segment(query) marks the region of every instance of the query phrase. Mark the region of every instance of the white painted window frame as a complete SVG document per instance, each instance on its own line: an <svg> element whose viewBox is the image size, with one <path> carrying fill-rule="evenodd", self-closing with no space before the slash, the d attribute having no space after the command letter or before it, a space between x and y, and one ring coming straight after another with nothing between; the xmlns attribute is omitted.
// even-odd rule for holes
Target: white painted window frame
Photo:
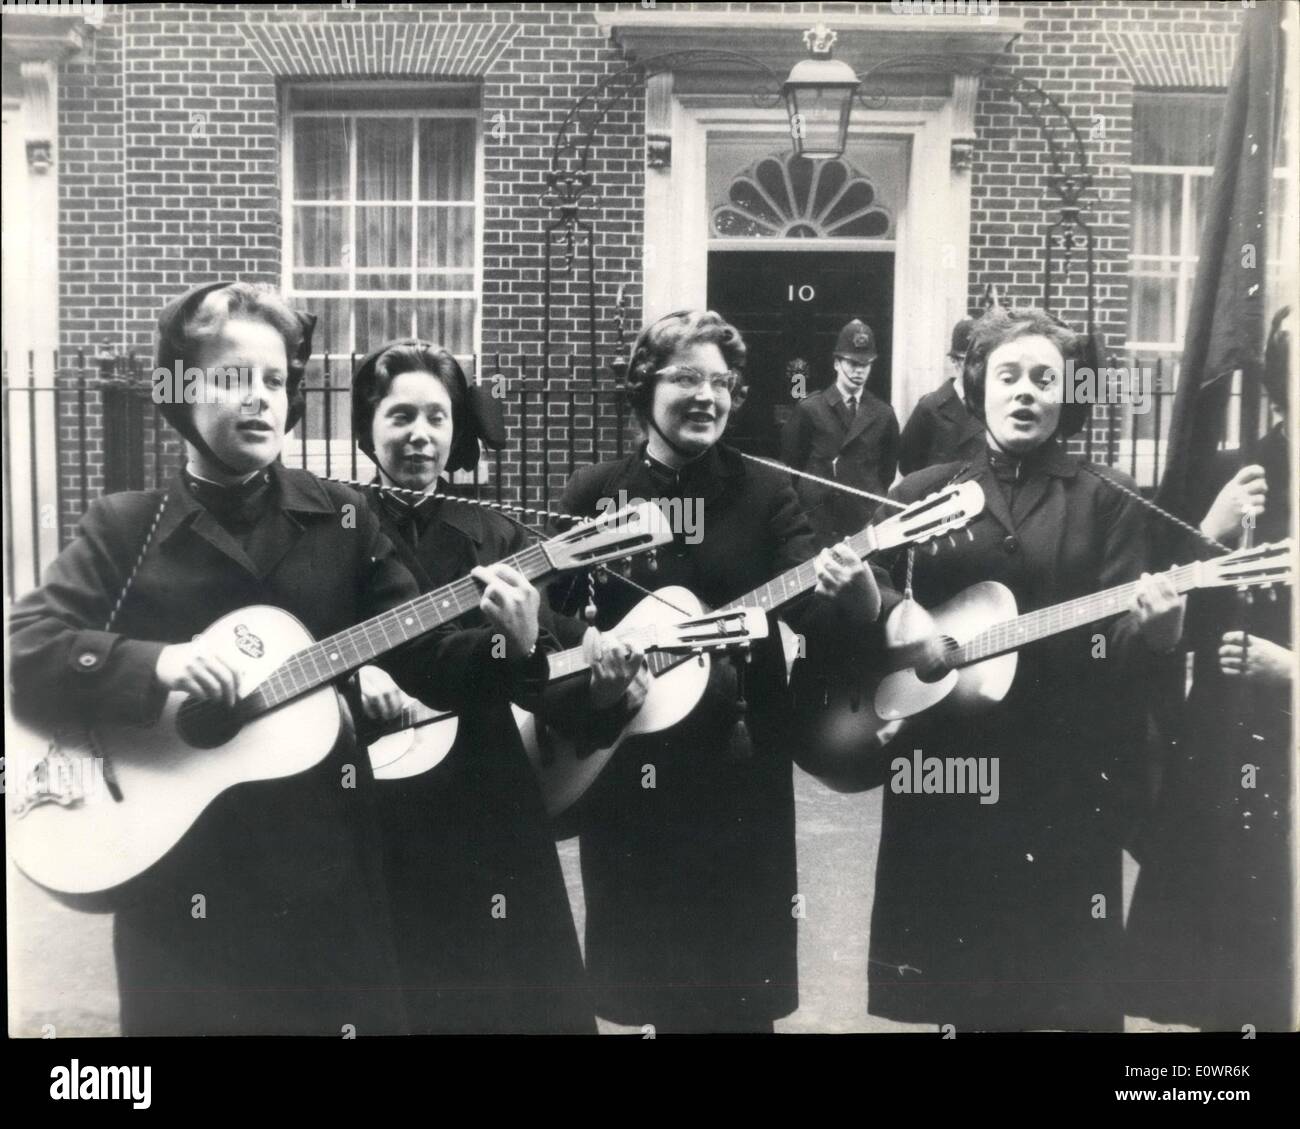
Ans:
<svg viewBox="0 0 1300 1129"><path fill-rule="evenodd" d="M471 352L455 355L468 372L482 351L483 277L485 201L485 154L483 113L480 107L420 107L383 109L317 108L297 110L290 105L293 93L329 90L345 103L350 93L362 90L373 93L376 83L294 83L281 91L281 291L291 302L310 308L313 300L474 298ZM355 254L354 206L408 206L411 211L411 289L375 291L361 289L315 290L294 288L294 206L334 206L347 209L348 227L345 245ZM412 120L412 188L410 200L357 200L357 151L355 126L350 137L348 195L343 201L296 200L293 163L294 125L298 117L372 118L385 116ZM474 121L474 201L427 201L419 199L419 121L428 118L453 118ZM464 269L418 268L418 208L426 206L466 207L472 204L474 220L472 290L423 290L416 288L417 274L465 274ZM347 439L307 438L306 466L322 474L328 452L331 463L350 458L350 443ZM417 92L427 98L428 86L397 82L385 85L396 100L408 93L414 103ZM356 278L359 269L354 265L336 268L299 268L317 274L347 273ZM355 305L349 305L348 336L351 349L356 343ZM286 439L286 450L302 451L302 439ZM414 313L409 335L420 336ZM376 273L405 273L405 268L386 270L375 268ZM466 90L464 83L447 83L447 89ZM312 353L313 359L324 359L324 349ZM333 346L334 342L314 342L314 347L322 344Z"/></svg>

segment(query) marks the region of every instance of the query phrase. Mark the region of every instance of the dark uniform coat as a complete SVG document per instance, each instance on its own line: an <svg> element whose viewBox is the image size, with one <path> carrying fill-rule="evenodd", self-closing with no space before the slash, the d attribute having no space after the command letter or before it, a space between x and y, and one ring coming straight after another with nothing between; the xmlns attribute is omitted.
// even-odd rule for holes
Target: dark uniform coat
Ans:
<svg viewBox="0 0 1300 1129"><path fill-rule="evenodd" d="M852 420L835 383L799 402L782 435L782 461L794 468L882 496L893 483L897 467L899 428L893 408L862 387L857 410ZM878 504L808 480L796 479L796 491L813 527L820 548L860 531L869 521Z"/></svg>
<svg viewBox="0 0 1300 1129"><path fill-rule="evenodd" d="M398 954L412 1028L418 1032L596 1032L590 999L585 992L581 953L551 829L503 689L477 696L474 708L461 712L456 742L444 762L418 777L377 782ZM412 515L368 492L384 527L424 591L435 589L526 548L532 539L500 514L452 499L429 500ZM543 646L579 643L584 627L542 609ZM460 620L467 628L487 624L475 611Z"/></svg>
<svg viewBox="0 0 1300 1129"><path fill-rule="evenodd" d="M977 455L984 442L984 424L969 412L955 390L954 383L950 378L939 388L921 397L902 430L899 449L899 472L907 475L929 466L967 460Z"/></svg>
<svg viewBox="0 0 1300 1129"><path fill-rule="evenodd" d="M337 1037L347 1023L360 1034L404 1031L368 759L345 733L321 764L296 776L237 785L216 798L173 851L123 890L113 929L123 1028L125 1034L317 1034ZM252 604L270 604L292 612L319 640L416 596L417 586L358 492L279 466L272 468L271 499L241 545L177 478L170 487L159 526L111 632L101 630L146 538L164 492L123 492L95 500L83 518L80 537L53 562L43 587L20 599L13 612L10 641L15 709L34 722L148 723L166 700L154 677L158 655L166 644L188 641L222 615ZM519 665L491 661L489 633L443 630L388 656L381 662L409 692L447 709L466 703L490 681L513 674ZM205 917L191 915L197 894L205 897ZM342 786L348 765L354 766L355 787Z"/></svg>
<svg viewBox="0 0 1300 1129"><path fill-rule="evenodd" d="M797 888L791 755L788 743L773 738L785 707L783 659L775 625L743 673L752 750L746 758L731 745L738 693L723 677L734 670L729 659L712 664L721 689L674 729L626 741L583 803L581 857L586 905L586 957L600 1015L621 1023L654 1024L660 1030L731 1031L763 1028L797 1008L796 920L792 913ZM580 470L568 484L560 509L577 515L599 512L602 499L702 499L702 542L689 545L679 530L671 547L659 549L657 570L636 557L629 578L648 589L681 584L713 608L744 595L815 554L814 540L786 475L746 463L731 449L717 446L677 474L640 453ZM807 641L809 655L836 639L861 637L867 630L841 602L814 595L783 616ZM613 628L644 596L638 590L611 580L597 586L598 627ZM586 579L553 588L562 607L581 608L587 601ZM654 787L645 786L652 765Z"/></svg>
<svg viewBox="0 0 1300 1129"><path fill-rule="evenodd" d="M1217 654L1224 632L1243 630L1291 649L1291 590L1286 586L1275 592L1276 602L1257 592L1247 611L1232 590L1203 590L1190 594L1184 646L1194 653L1193 685L1185 703L1181 676L1174 688L1177 702L1162 763L1162 786L1140 850L1141 867L1128 922L1134 961L1131 1012L1162 1021L1236 1032L1248 1023L1263 1031L1289 1028L1295 964L1289 838L1295 831L1290 799L1295 745L1289 683L1279 687L1222 675ZM1284 433L1275 429L1256 452L1270 486L1267 510L1257 520L1255 545L1295 536L1286 491L1292 467ZM1180 537L1175 558L1181 562L1218 554L1189 537ZM1239 468L1221 459L1215 493ZM1245 787L1245 764L1255 765L1253 787ZM1198 508L1208 510L1213 494Z"/></svg>
<svg viewBox="0 0 1300 1129"><path fill-rule="evenodd" d="M921 715L886 748L884 757L978 757L999 758L1000 798L987 806L975 795L905 794L886 782L870 940L870 1012L902 1021L956 1024L958 1029L1115 1029L1123 1020L1111 985L1121 977L1121 854L1127 798L1120 792L1139 741L1141 671L1151 659L1131 614L1036 642L1021 651L1013 686L1004 701L983 713L953 717L940 707ZM1024 462L1010 504L984 451L962 476L981 483L988 507L951 550L915 556L914 597L930 609L978 581L995 580L1010 588L1022 613L1135 580L1146 566L1145 527L1140 508L1051 443ZM958 476L962 464L949 464L908 475L894 493L911 503ZM1094 657L1103 634L1105 658Z"/></svg>

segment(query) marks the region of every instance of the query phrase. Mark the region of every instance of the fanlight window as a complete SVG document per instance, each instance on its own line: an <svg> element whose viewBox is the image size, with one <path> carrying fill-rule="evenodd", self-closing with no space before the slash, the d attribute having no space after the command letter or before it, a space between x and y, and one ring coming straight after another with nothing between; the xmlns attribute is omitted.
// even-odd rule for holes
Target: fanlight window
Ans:
<svg viewBox="0 0 1300 1129"><path fill-rule="evenodd" d="M726 202L716 205L712 214L712 233L717 238L893 238L894 219L891 211L879 203L873 182L842 159L819 161L776 154L764 157L733 178L728 187Z"/></svg>

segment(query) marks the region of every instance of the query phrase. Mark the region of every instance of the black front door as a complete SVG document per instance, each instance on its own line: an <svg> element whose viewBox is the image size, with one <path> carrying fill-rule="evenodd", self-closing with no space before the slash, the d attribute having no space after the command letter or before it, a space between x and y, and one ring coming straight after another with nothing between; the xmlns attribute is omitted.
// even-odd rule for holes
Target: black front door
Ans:
<svg viewBox="0 0 1300 1129"><path fill-rule="evenodd" d="M801 390L807 395L833 382L832 351L840 328L855 317L868 322L876 336L879 355L869 379L869 388L887 404L890 400L894 254L890 252L760 250L756 251L714 251L709 254L708 305L738 328L748 347L747 377L750 397L729 428L727 441L744 450L772 457L778 455L780 431Z"/></svg>

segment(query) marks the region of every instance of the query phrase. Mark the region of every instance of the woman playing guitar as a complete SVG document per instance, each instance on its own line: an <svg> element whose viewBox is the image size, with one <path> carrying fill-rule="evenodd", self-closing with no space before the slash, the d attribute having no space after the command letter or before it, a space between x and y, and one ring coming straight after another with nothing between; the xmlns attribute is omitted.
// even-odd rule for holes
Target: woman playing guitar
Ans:
<svg viewBox="0 0 1300 1129"><path fill-rule="evenodd" d="M626 741L580 806L587 963L599 1015L620 1023L654 1026L659 1031L764 1031L797 1006L796 928L799 904L795 854L791 751L774 736L784 700L784 662L775 628L738 677L668 731ZM611 627L650 590L679 584L716 608L816 554L813 536L786 475L748 463L719 440L741 398L745 346L738 332L713 312L681 311L645 327L629 359L626 391L647 441L625 459L584 468L568 484L561 507L567 513L594 514L621 497L666 500L668 512L700 512L698 528L676 530L673 548L660 551L657 569L634 562L629 577L641 589L620 583L559 582L551 589L559 607L574 612L594 598L597 625ZM818 557L818 590L790 613L791 626L803 634L808 656L836 652L867 635L881 608L873 575L847 546L838 546ZM730 663L714 663L714 672L735 672Z"/></svg>
<svg viewBox="0 0 1300 1129"><path fill-rule="evenodd" d="M417 585L359 493L279 465L285 435L300 419L313 318L293 312L272 290L243 283L213 283L190 291L161 311L156 362L163 374L197 371L196 395L166 398L161 412L186 440L187 463L165 491L127 492L96 499L83 518L80 535L52 564L43 586L16 603L10 638L15 707L20 716L51 729L63 722L147 724L156 719L170 690L233 705L242 690L230 665L199 634L217 617L260 603L287 610L320 639L416 597ZM318 765L297 775L238 785L219 794L171 852L121 892L113 933L124 1034L319 1034L405 1030L368 762L344 725L344 736ZM438 707L453 708L481 693L483 682L509 683L545 673L518 640L507 660L492 660L492 630L438 631L388 655L387 669L400 686ZM512 640L528 617L528 602L511 576L485 571L482 612ZM246 635L240 643L256 650L263 641Z"/></svg>
<svg viewBox="0 0 1300 1129"><path fill-rule="evenodd" d="M553 838L502 684L488 680L460 708L456 736L446 760L422 774L377 782L388 882L397 930L396 943L408 1013L416 1032L595 1032L592 1009L584 988L580 950ZM379 468L368 498L382 527L425 592L516 553L530 541L523 530L494 511L455 499L443 475L477 466L481 439L499 447L503 437L495 403L485 389L470 386L454 356L437 345L417 340L390 341L363 360L353 379L353 423L359 446ZM590 641L601 650L593 669L592 702L584 685L575 713L596 714L622 697L637 673L633 650ZM371 719L390 719L401 705L401 690L383 670L363 666L358 676L364 714ZM538 595L513 569L503 569L524 595L525 621L516 628L522 648L538 641ZM542 609L542 648L581 641L584 626ZM531 694L520 699L536 710L546 705ZM466 626L486 625L481 615L464 619Z"/></svg>
<svg viewBox="0 0 1300 1129"><path fill-rule="evenodd" d="M978 581L996 580L1010 588L1020 609L1031 610L1142 577L1134 608L1103 626L1070 631L1024 648L1016 681L1004 701L958 721L939 708L914 719L899 752L939 758L999 758L1000 797L989 805L973 795L920 794L886 785L870 939L869 1010L902 1021L953 1024L960 1029L1119 1028L1123 1012L1115 991L1122 926L1120 783L1143 735L1140 686L1146 670L1178 642L1183 604L1165 578L1146 578L1146 533L1141 510L1106 477L1134 487L1114 470L1092 472L1064 450L1063 440L1084 425L1086 405L1061 402L1067 361L1082 358L1087 342L1041 311L993 309L978 322L964 364L965 404L985 425L985 447L973 462L931 467L904 478L893 494L908 502L957 477L980 481L986 496L986 514L970 527L973 536L934 561L918 554L912 584L919 605L933 607ZM902 587L905 561L895 574Z"/></svg>

